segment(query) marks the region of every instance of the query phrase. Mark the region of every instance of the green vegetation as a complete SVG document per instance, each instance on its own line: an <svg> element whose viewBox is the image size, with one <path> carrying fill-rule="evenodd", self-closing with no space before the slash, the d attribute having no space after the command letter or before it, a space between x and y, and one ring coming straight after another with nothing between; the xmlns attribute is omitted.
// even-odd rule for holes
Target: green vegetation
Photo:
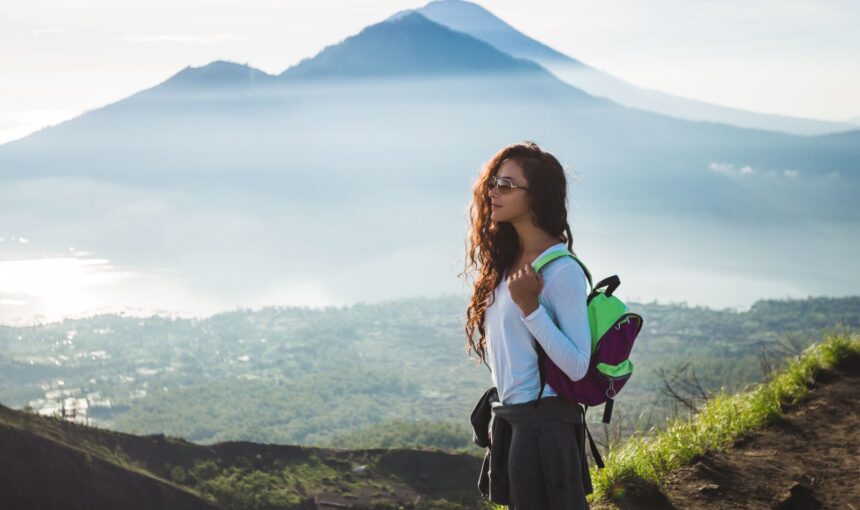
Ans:
<svg viewBox="0 0 860 510"><path fill-rule="evenodd" d="M345 434L337 437L324 446L341 447L346 444L351 448L409 448L413 449L430 448L461 451L465 453L475 453L471 437L472 431L471 426L420 419L416 421L404 420L395 420L373 425L359 431Z"/></svg>
<svg viewBox="0 0 860 510"><path fill-rule="evenodd" d="M602 470L591 469L595 491L593 496L596 500L623 496L624 482L638 478L661 484L669 472L708 451L725 449L744 434L768 422L781 413L784 405L794 403L809 391L808 387L817 371L833 366L839 360L851 354L860 354L860 335L853 333L835 333L827 336L819 343L813 344L792 360L786 368L778 372L768 381L758 384L751 390L735 394L721 393L711 400L691 419L676 419L667 428L652 435L636 435L628 439L624 446L609 453L606 459L606 468Z"/></svg>
<svg viewBox="0 0 860 510"><path fill-rule="evenodd" d="M223 468L213 460L209 459L199 462L189 470L189 477L186 484L202 494L210 496L220 504L228 508L250 509L287 507L298 504L306 499L299 493L320 478L318 472L319 464L313 469L305 465L292 474L288 469L270 471L257 469L247 465L235 465Z"/></svg>
<svg viewBox="0 0 860 510"><path fill-rule="evenodd" d="M370 493L381 509L390 505L397 487L416 487L445 473L450 488L477 475L479 460L464 454L451 466L405 476L403 466L431 463L438 452L397 451L391 448L437 449L480 456L484 453L472 443L468 415L475 400L491 382L485 368L467 360L463 352L459 319L463 303L457 300L416 300L328 310L280 309L235 312L200 321L128 318L105 316L31 328L0 328L0 364L13 370L2 375L12 387L0 387L2 395L19 395L62 376L65 384L46 391L97 391L118 401L111 419L137 433L166 430L169 435L136 437L32 414L39 406L7 418L7 424L82 448L88 460L99 456L125 468L151 474L232 508L259 509L305 504L310 495L329 490L345 497ZM613 424L656 404L661 412L627 426L631 439L608 452L606 470L592 470L596 499L620 495L629 479L663 480L668 472L708 450L724 448L747 431L762 425L802 395L813 374L850 352L860 352L860 298L819 298L795 301L760 301L748 312L650 304L634 306L648 321L633 353L639 372L618 399ZM711 397L693 418L672 418L659 427L661 418L672 415L671 402L660 402L658 368L672 368L688 362ZM422 503L427 508L461 508L474 491L474 481L457 496L428 489ZM762 352L771 351L771 366L785 347L804 351L781 372L764 371ZM234 439L268 443L307 443L353 451L237 443L207 446L186 442L181 436L206 442ZM89 352L111 348L111 354L88 359ZM146 397L121 396L148 389ZM49 360L64 359L65 365L50 367ZM34 360L33 374L22 364ZM833 323L846 332L832 333ZM599 409L588 416L599 420ZM621 444L621 437L605 443ZM427 455L419 462L410 456ZM824 336L824 342L807 347Z"/></svg>
<svg viewBox="0 0 860 510"><path fill-rule="evenodd" d="M29 403L37 411L50 400L57 404L59 391L75 393L78 399L97 391L96 401L109 398L112 407L91 405L87 413L98 426L139 434L164 433L201 444L230 440L341 447L401 447L470 448L475 455L482 452L472 444L467 417L475 401L492 382L488 370L465 356L463 328L465 297L421 298L320 309L281 307L234 311L203 319L140 318L106 315L23 328L0 326L0 402L19 409ZM801 350L824 329L838 323L860 329L860 297L759 301L745 312L670 304L631 304L647 321L631 356L638 370L617 400L612 424L622 427L620 437L600 442L613 443L636 431L662 425L675 412L674 403L659 395L662 385L656 371L688 363L705 389L735 391L764 377L758 355L792 339ZM434 429L425 433L394 433L396 426L419 421ZM600 437L599 409L589 411L590 422Z"/></svg>

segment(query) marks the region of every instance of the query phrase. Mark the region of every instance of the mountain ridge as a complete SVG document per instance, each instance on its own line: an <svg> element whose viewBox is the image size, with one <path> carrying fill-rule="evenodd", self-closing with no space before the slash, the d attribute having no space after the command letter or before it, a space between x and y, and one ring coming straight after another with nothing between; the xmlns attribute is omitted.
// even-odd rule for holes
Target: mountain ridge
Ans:
<svg viewBox="0 0 860 510"><path fill-rule="evenodd" d="M382 21L364 28L357 34L325 48L312 58L306 59L282 72L278 77L282 79L337 77L408 75L421 76L447 74L465 75L492 72L539 72L544 70L537 64L527 60L517 59L470 35L455 31L416 12L410 12L396 18ZM390 41L397 41L398 45L392 45Z"/></svg>
<svg viewBox="0 0 860 510"><path fill-rule="evenodd" d="M422 7L412 10L423 14L432 20L481 39L511 55L530 59L542 65L566 82L592 95L608 98L624 106L695 121L706 121L726 123L736 126L777 131L800 135L819 135L855 129L850 121L826 121L779 114L750 111L683 97L629 83L607 72L588 65L527 36L479 5L465 0L434 0Z"/></svg>
<svg viewBox="0 0 860 510"><path fill-rule="evenodd" d="M177 88L202 86L211 87L232 87L244 85L264 85L272 83L276 77L246 64L218 59L205 65L196 67L187 66L168 78L157 86L165 86Z"/></svg>

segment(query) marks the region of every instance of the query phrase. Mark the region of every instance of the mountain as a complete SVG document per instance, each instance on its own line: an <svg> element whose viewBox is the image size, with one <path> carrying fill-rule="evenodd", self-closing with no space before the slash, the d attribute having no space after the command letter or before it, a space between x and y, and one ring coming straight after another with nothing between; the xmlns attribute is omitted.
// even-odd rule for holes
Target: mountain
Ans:
<svg viewBox="0 0 860 510"><path fill-rule="evenodd" d="M325 141L333 149L363 137L391 136L400 154L418 154L425 140L446 132L443 141L457 145L475 135L476 118L493 122L481 131L502 140L536 137L570 147L581 165L596 169L614 166L629 179L654 181L658 174L678 180L714 181L707 171L668 170L696 160L702 170L712 163L799 170L808 175L829 176L836 168L844 178L855 178L849 169L858 154L851 141L859 130L838 138L828 138L826 154L821 152L819 139L794 138L787 135L734 128L722 124L690 122L627 108L567 85L536 64L507 55L479 39L446 28L417 13L407 13L385 22L375 24L274 77L243 65L219 61L200 68L186 68L162 84L108 106L2 147L0 161L4 163L4 175L88 175L120 181L176 184L230 179L240 163L244 177L278 182L289 173L280 170L286 152L294 163L319 166L322 160L311 160L305 148ZM630 158L661 159L663 168L654 174L624 170ZM616 178L609 169L594 172L595 183L607 184ZM355 127L340 140L332 136L342 125ZM719 179L707 185L715 191L729 184ZM758 200L749 195L745 208L758 208ZM412 181L412 175L402 174L388 177ZM620 144L625 147L625 157L616 151Z"/></svg>
<svg viewBox="0 0 860 510"><path fill-rule="evenodd" d="M477 172L494 151L517 140L534 140L558 156L569 172L571 222L582 225L605 271L614 271L606 254L625 252L615 244L621 232L641 252L635 261L622 261L639 296L666 290L665 279L655 280L657 266L671 274L687 263L701 269L730 264L742 285L725 279L703 286L688 276L671 278L674 297L724 305L799 292L852 292L858 281L847 268L856 242L851 223L860 220L860 211L853 205L860 179L860 130L827 136L803 137L708 122L694 122L626 107L570 86L539 65L510 56L477 38L447 28L417 13L376 24L274 77L240 64L218 61L201 68L186 68L160 84L66 122L0 146L0 228L45 244L5 244L10 257L28 258L81 246L120 269L117 285L128 299L147 299L146 308L170 308L163 300L138 289L174 289L164 294L169 302L183 296L187 307L209 314L240 304L342 303L463 292L456 268L462 264L464 216ZM774 260L773 253L793 252L808 265L820 260L820 249L828 251L825 274L798 272L789 256ZM784 278L805 282L785 288ZM764 228L773 236L759 243Z"/></svg>
<svg viewBox="0 0 860 510"><path fill-rule="evenodd" d="M471 2L459 0L435 0L418 9L409 9L397 12L387 19L394 20L417 12L431 20L448 27L456 31L471 35L512 56L538 62L555 62L567 64L573 63L587 68L588 66L551 48L538 41L526 36L479 5Z"/></svg>
<svg viewBox="0 0 860 510"><path fill-rule="evenodd" d="M567 85L535 63L509 56L481 40L442 26L417 13L404 13L389 21L378 23L275 76L240 64L218 61L200 68L186 68L159 85L118 102L0 147L3 176L86 175L126 182L181 183L186 179L209 181L231 178L240 157L244 175L277 180L285 175L280 169L282 158L267 153L289 139L291 159L307 163L302 145L310 135L335 147L345 141L331 137L330 129L357 121L356 112L361 112L362 129L402 137L400 152L411 146L417 150L428 136L451 130L450 121L459 118L454 129L474 129L476 118L497 119L485 133L507 133L502 140L539 136L574 148L580 162L596 169L619 159L618 144L624 145L629 155L649 153L667 162L699 160L700 169L715 161L737 162L738 166L793 168L825 177L837 166L846 179L855 175L847 170L858 153L850 143L860 130L827 140L828 153L821 154L818 138L795 138L787 135L734 128L721 124L685 121L625 107ZM669 171L665 165L661 172L681 180L693 177L688 171ZM820 165L821 158L833 158L833 165ZM641 170L625 178L644 178ZM512 126L505 127L503 118L511 118ZM455 143L460 137L447 137L446 142ZM346 143L359 136L353 132Z"/></svg>
<svg viewBox="0 0 860 510"><path fill-rule="evenodd" d="M608 98L626 106L695 121L721 122L741 127L778 131L802 135L812 135L857 129L851 122L833 122L746 111L677 96L636 86L565 55L523 34L482 7L474 3L462 0L435 0L420 8L395 14L394 19L408 12L419 12L430 19L458 31L470 34L513 56L534 61L545 67L565 81L593 95Z"/></svg>
<svg viewBox="0 0 860 510"><path fill-rule="evenodd" d="M489 45L469 36L432 23L418 13L408 13L391 23L378 23L365 28L358 34L347 38L341 42L327 47L318 54L284 71L279 77L285 80L304 78L317 79L327 77L352 78L366 76L412 75L430 77L449 75L478 75L490 73L538 73L538 66L530 61L513 59Z"/></svg>
<svg viewBox="0 0 860 510"><path fill-rule="evenodd" d="M188 66L162 84L162 88L175 90L188 89L193 90L226 88L264 86L274 82L275 77L245 64L241 64L222 60L217 60L205 66L196 68Z"/></svg>

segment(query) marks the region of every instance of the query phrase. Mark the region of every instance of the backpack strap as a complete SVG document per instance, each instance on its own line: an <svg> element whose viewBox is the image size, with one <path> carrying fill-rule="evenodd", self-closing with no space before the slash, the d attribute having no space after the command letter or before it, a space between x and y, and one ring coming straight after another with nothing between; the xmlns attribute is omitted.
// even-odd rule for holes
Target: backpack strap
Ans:
<svg viewBox="0 0 860 510"><path fill-rule="evenodd" d="M614 402L614 398L608 398L605 403L603 417L602 422L607 424L610 423Z"/></svg>
<svg viewBox="0 0 860 510"><path fill-rule="evenodd" d="M537 260L532 265L535 273L539 273L540 269L551 261L564 256L570 256L580 265L587 279L590 289L589 293L593 292L594 287L592 283L591 275L587 268L581 260L566 249L559 249L557 250L553 250Z"/></svg>
<svg viewBox="0 0 860 510"><path fill-rule="evenodd" d="M581 260L566 249L560 249L548 253L536 261L532 265L535 273L538 273L545 265L559 257L568 256L572 257L581 267L587 279L590 288L588 302L594 292L594 288L590 272ZM603 469L605 465L598 449L587 426L587 420L585 415L588 407L586 404L583 411L583 423L593 458L598 468ZM540 391L534 407L539 405L546 382L546 373L543 361L543 358L546 354L541 345L535 340L536 348L538 355L538 363L540 379ZM608 409L605 409L604 422L608 424L612 409L612 403L611 399L607 404ZM609 279L605 279L599 283L605 285ZM612 290L618 285L615 283Z"/></svg>
<svg viewBox="0 0 860 510"><path fill-rule="evenodd" d="M587 421L585 417L585 413L587 410L588 406L584 406L584 410L583 423L589 442L590 447L595 464L601 469L605 467L605 465L594 441L587 426Z"/></svg>
<svg viewBox="0 0 860 510"><path fill-rule="evenodd" d="M540 383L540 389L539 394L535 402L534 407L537 408L541 400L542 395L546 384L546 370L544 364L544 357L546 355L541 345L535 340L536 347L538 354L538 363Z"/></svg>
<svg viewBox="0 0 860 510"><path fill-rule="evenodd" d="M574 255L565 248L551 251L532 263L532 266L535 273L539 273L542 268L550 262L560 257L569 256L573 258L582 268L586 277L591 290L589 296L593 291L593 287L590 273L584 264ZM546 382L546 373L544 365L543 358L546 354L541 345L535 339L534 343L538 352L538 363L540 378L540 389L538 397L533 407L537 408L541 400Z"/></svg>

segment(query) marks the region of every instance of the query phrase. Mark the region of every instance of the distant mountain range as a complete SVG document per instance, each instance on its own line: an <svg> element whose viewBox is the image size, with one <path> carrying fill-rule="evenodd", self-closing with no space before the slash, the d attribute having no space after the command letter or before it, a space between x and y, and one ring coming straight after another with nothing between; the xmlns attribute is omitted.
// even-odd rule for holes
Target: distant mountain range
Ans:
<svg viewBox="0 0 860 510"><path fill-rule="evenodd" d="M613 186L619 179L649 188L660 182L652 198L684 200L693 189L702 189L695 202L699 207L710 203L716 193L731 193L734 203L723 213L769 214L757 197L709 169L723 164L781 174L787 169L810 177L856 180L860 130L819 137L801 137L707 122L693 122L629 108L574 88L530 60L515 58L482 41L436 23L413 11L371 26L274 77L241 64L217 61L201 68L186 68L161 84L106 107L0 147L3 177L86 176L130 183L177 186L192 182L203 185L235 179L239 171L246 187L266 183L284 186L284 179L316 188L328 179L355 179L338 156L351 152L352 166L375 167L374 174L394 181L407 189L415 184L415 175L379 165L377 145L405 156L423 153L429 139L444 143L449 154L468 152L483 139L510 140L535 137L575 154L578 165L590 169L594 193L613 192L644 207L654 207L632 187L625 191ZM794 197L778 214L820 214L818 197ZM432 178L455 185L463 167L446 165L453 173L437 167ZM327 169L299 175L282 165L287 159L295 166L323 166ZM726 196L719 196L713 207L726 203ZM326 146L326 158L318 157L321 147Z"/></svg>

